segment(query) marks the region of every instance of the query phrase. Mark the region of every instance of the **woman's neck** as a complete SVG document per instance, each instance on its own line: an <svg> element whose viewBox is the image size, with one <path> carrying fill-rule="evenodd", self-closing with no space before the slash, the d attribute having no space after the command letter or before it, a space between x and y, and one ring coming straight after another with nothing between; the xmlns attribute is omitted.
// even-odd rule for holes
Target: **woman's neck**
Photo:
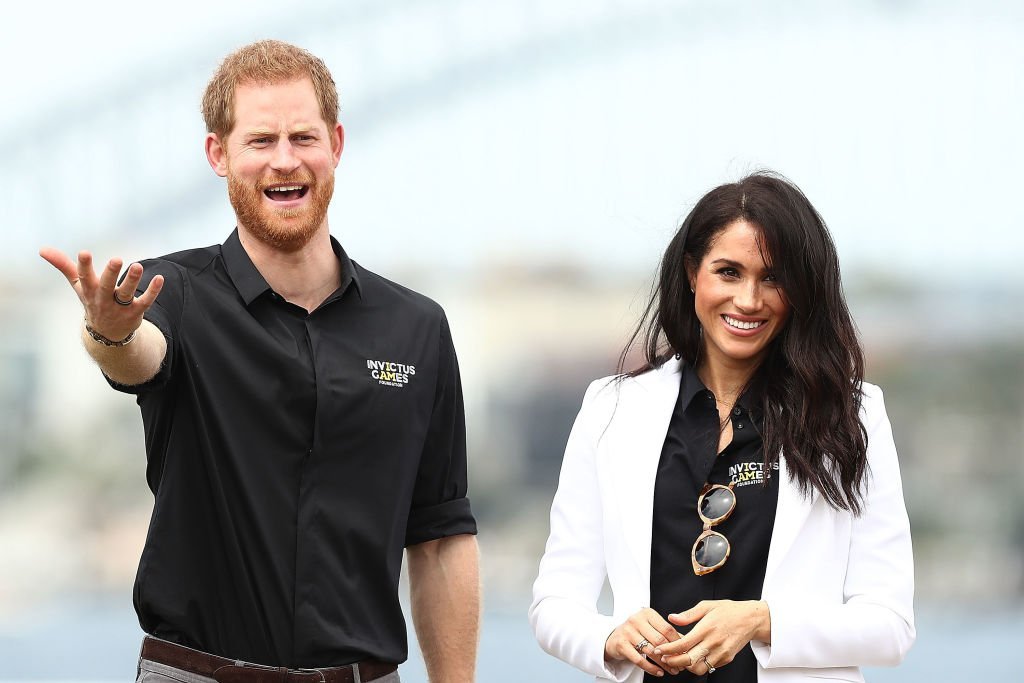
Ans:
<svg viewBox="0 0 1024 683"><path fill-rule="evenodd" d="M724 405L728 409L732 407L746 388L756 369L756 365L746 363L740 364L705 361L696 368L698 375L705 387L711 391L720 405Z"/></svg>

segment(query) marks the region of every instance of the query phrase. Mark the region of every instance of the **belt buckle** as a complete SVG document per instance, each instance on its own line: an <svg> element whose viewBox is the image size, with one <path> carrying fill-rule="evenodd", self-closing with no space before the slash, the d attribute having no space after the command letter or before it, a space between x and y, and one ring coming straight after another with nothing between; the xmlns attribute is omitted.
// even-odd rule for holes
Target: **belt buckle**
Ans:
<svg viewBox="0 0 1024 683"><path fill-rule="evenodd" d="M326 683L326 677L323 670L319 668L308 669L302 668L290 670L289 673L293 672L306 675L311 674L315 674L319 676L319 683ZM358 673L355 674L355 683L360 683Z"/></svg>
<svg viewBox="0 0 1024 683"><path fill-rule="evenodd" d="M213 672L213 679L218 683L297 683L304 680L314 683L327 683L323 671L319 669L290 669L286 667L271 667L243 662L237 662L234 664L221 667ZM310 674L318 676L320 680L307 678Z"/></svg>

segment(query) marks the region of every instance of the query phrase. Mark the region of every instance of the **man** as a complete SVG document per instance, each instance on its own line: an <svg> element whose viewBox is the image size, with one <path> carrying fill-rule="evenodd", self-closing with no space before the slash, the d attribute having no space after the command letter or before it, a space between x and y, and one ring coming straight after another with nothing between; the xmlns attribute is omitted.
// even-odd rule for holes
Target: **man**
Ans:
<svg viewBox="0 0 1024 683"><path fill-rule="evenodd" d="M407 657L406 630L397 595L403 548L408 554L413 618L431 680L448 683L473 680L480 610L476 527L466 495L465 429L458 367L445 315L438 305L353 263L329 233L327 210L344 141L334 82L322 60L285 42L264 41L241 48L224 60L203 96L207 159L215 172L226 179L238 226L224 244L131 264L120 282L121 259L112 259L98 275L87 251L74 260L49 247L39 253L70 281L84 306L83 343L114 388L137 395L145 426L149 484L156 502L135 585L134 604L145 632L138 680L245 681L399 681L395 667Z"/></svg>

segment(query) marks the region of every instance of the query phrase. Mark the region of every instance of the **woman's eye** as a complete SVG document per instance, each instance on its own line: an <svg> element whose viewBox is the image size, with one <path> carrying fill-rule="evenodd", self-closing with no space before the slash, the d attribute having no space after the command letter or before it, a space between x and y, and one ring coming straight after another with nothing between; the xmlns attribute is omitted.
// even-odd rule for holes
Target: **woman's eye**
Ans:
<svg viewBox="0 0 1024 683"><path fill-rule="evenodd" d="M721 275L727 277L738 277L738 272L735 268L729 267L722 267L717 272Z"/></svg>

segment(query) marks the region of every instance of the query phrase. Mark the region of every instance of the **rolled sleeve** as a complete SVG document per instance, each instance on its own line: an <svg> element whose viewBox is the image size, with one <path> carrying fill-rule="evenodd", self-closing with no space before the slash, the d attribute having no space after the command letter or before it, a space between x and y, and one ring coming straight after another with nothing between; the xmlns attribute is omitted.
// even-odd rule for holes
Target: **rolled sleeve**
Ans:
<svg viewBox="0 0 1024 683"><path fill-rule="evenodd" d="M416 509L410 516L410 521L406 535L406 546L410 546L444 537L462 534L477 534L476 521L472 514L469 499L464 497L428 507Z"/></svg>
<svg viewBox="0 0 1024 683"><path fill-rule="evenodd" d="M133 385L120 384L103 374L107 382L115 390L131 394L140 394L159 389L167 384L173 373L177 335L183 307L184 295L184 279L181 272L177 266L167 261L156 259L141 262L144 269L144 275L136 290L136 297L145 291L153 277L159 274L164 276L164 285L157 300L144 314L144 319L156 326L164 336L166 341L166 351L160 369L154 377L142 383Z"/></svg>
<svg viewBox="0 0 1024 683"><path fill-rule="evenodd" d="M448 536L463 534L477 534L477 528L467 496L468 480L464 407L458 364L447 321L442 315L440 329L438 375L432 414L418 470L406 531L405 545L409 546Z"/></svg>

